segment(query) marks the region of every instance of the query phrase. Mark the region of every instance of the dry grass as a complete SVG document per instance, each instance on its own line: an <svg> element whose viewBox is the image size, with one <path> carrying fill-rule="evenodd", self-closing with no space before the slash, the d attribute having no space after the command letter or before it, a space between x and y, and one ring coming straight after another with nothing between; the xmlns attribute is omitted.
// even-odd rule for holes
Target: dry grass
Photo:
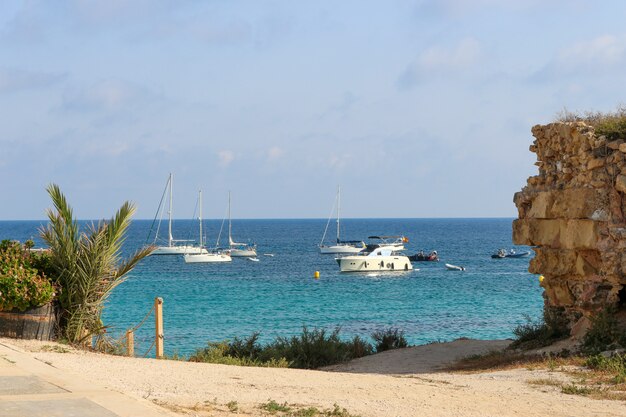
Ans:
<svg viewBox="0 0 626 417"><path fill-rule="evenodd" d="M506 351L493 351L483 355L475 355L464 358L449 366L445 370L468 373L476 373L488 371L498 371L523 368L531 370L545 370L553 372L560 372L570 380L566 383L552 378L540 378L528 380L528 384L539 387L555 387L562 393L570 395L582 395L593 399L626 401L626 381L623 374L612 369L593 369L587 366L589 359L577 356L562 358L557 358L534 355L522 354L518 352L504 350Z"/></svg>
<svg viewBox="0 0 626 417"><path fill-rule="evenodd" d="M542 356L525 354L512 351L493 351L480 355L473 355L463 358L443 369L447 371L465 372L469 373L487 371L495 371L519 368L526 368L530 366L539 366L547 360Z"/></svg>

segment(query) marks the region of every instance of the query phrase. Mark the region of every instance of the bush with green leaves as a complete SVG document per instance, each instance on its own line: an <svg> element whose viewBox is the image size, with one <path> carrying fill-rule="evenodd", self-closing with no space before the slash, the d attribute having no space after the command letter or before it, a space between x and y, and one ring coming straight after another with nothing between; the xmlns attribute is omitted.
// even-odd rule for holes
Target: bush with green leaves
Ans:
<svg viewBox="0 0 626 417"><path fill-rule="evenodd" d="M594 355L604 351L626 346L626 335L623 331L619 331L615 315L614 309L608 308L601 311L590 318L591 322L591 326L583 338L581 346L581 351L587 355Z"/></svg>
<svg viewBox="0 0 626 417"><path fill-rule="evenodd" d="M565 109L556 116L556 121L567 122L573 122L582 121L589 125L594 127L596 136L605 136L609 141L620 140L618 139L626 140L626 106L620 104L615 111L609 112L592 112L590 111L583 113L572 112Z"/></svg>
<svg viewBox="0 0 626 417"><path fill-rule="evenodd" d="M45 258L45 254L37 255L31 254L29 250L20 243L15 241L3 240L0 244L0 310L9 311L15 309L23 311L29 308L45 305L52 300L55 292L53 286L45 273L37 268L38 258Z"/></svg>
<svg viewBox="0 0 626 417"><path fill-rule="evenodd" d="M387 329L376 331L372 333L372 337L375 343L375 348L377 353L389 350L401 348L406 348L408 344L403 331L393 327Z"/></svg>
<svg viewBox="0 0 626 417"><path fill-rule="evenodd" d="M340 328L336 329L330 333L323 329L317 329L309 330L305 325L301 334L290 338L278 337L272 342L266 345L260 345L258 341L259 333L255 333L245 339L236 338L231 342L226 341L218 342L209 342L207 347L196 351L189 359L192 361L240 365L247 366L288 366L292 368L313 369L342 362L372 354L373 350L372 345L357 336L350 340L344 342L339 336Z"/></svg>
<svg viewBox="0 0 626 417"><path fill-rule="evenodd" d="M510 344L510 349L520 349L527 350L539 348L549 345L568 336L569 332L565 318L560 315L551 309L545 307L544 311L543 320L534 321L530 317L526 316L526 323L521 324L512 331L517 338Z"/></svg>

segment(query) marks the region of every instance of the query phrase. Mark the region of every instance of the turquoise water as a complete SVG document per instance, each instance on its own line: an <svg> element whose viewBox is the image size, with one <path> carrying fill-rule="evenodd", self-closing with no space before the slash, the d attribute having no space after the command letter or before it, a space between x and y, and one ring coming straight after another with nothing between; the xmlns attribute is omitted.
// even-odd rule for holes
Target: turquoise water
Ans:
<svg viewBox="0 0 626 417"><path fill-rule="evenodd" d="M104 313L104 321L116 337L140 321L152 306L155 296L164 298L165 353L188 354L208 341L247 336L256 331L261 332L261 341L300 333L303 325L331 329L339 325L345 338L357 335L367 337L372 331L392 326L402 329L410 343L415 344L466 337L484 339L512 337L512 328L524 321L524 315L539 318L543 303L537 277L527 272L529 258L511 259L491 259L490 254L500 247L511 248L511 219L345 219L342 235L347 239L358 239L375 234L403 234L410 239L407 252L438 250L442 262L415 262L416 271L382 274L341 274L332 256L318 254L317 248L327 220L312 219L308 220L236 220L233 225L237 241L257 241L260 263L238 258L227 264L185 264L180 256L155 256L145 259L114 292ZM6 222L0 222L0 238L25 239L37 236L37 228L41 222ZM140 220L133 223L124 249L129 252L144 244L152 222ZM155 331L151 318L136 334L137 352L141 354L149 347ZM193 238L198 224L190 221L177 221L174 226L176 238ZM215 240L222 221L206 221L208 241ZM445 271L444 263L466 266L466 272ZM320 280L313 279L314 271L320 271Z"/></svg>

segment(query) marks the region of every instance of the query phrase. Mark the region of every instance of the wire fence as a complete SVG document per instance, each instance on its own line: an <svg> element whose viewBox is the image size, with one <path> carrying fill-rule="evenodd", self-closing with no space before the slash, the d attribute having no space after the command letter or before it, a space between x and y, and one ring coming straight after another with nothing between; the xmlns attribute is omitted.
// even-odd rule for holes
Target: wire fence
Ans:
<svg viewBox="0 0 626 417"><path fill-rule="evenodd" d="M154 347L156 349L155 356L158 360L163 357L163 339L164 341L163 329L162 308L163 302L162 298L157 297L152 307L139 323L126 331L125 338L126 352L128 356L135 356L134 352L136 342L151 342L150 346L141 357L147 357ZM142 327L153 313L155 318L155 337L144 337L135 339L135 332Z"/></svg>

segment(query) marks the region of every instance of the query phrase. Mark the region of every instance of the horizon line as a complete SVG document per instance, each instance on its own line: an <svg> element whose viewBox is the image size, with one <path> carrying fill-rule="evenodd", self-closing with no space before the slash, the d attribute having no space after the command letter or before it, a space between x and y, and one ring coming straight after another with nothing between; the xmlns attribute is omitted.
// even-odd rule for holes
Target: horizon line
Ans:
<svg viewBox="0 0 626 417"><path fill-rule="evenodd" d="M347 220L460 220L465 219L470 220L474 219L478 220L483 219L516 219L517 217L504 216L486 217L468 217L461 216L457 217L354 217L342 218L342 221ZM267 217L269 218L234 218L231 220L323 220L327 221L327 218L312 217L292 218ZM0 219L0 222L48 222L48 219ZM98 219L75 219L78 221L93 221L110 220L107 218L102 218ZM152 221L155 219L143 218L136 218L131 221ZM172 221L185 220L190 220L195 221L195 218L173 218ZM221 221L221 218L205 218L202 220L216 220ZM168 221L164 219L160 221Z"/></svg>

